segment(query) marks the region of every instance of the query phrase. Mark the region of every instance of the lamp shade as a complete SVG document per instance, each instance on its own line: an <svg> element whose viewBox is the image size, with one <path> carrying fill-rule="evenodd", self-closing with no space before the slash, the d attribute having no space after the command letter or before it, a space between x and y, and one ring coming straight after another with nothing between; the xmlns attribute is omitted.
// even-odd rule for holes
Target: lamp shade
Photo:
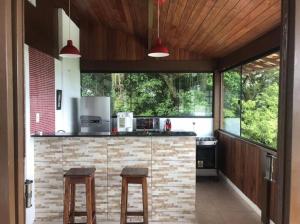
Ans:
<svg viewBox="0 0 300 224"><path fill-rule="evenodd" d="M72 40L68 40L67 43L67 45L62 48L60 52L60 57L67 58L80 58L81 56L79 50L73 45Z"/></svg>
<svg viewBox="0 0 300 224"><path fill-rule="evenodd" d="M157 58L161 57L165 57L169 56L169 52L168 48L163 45L161 39L159 38L157 38L155 45L154 45L148 54L149 57L157 57Z"/></svg>

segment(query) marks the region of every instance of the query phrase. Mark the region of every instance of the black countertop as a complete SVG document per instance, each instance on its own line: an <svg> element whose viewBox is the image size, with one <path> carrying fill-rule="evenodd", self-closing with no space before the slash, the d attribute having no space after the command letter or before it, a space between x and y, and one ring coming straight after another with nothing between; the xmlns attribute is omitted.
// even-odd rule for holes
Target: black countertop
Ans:
<svg viewBox="0 0 300 224"><path fill-rule="evenodd" d="M34 134L30 136L33 137L145 137L150 136L148 137L155 136L159 137L162 136L167 136L165 137L172 136L196 136L196 133L192 132L167 132L151 131L147 132L141 131L135 131L133 132L127 132L107 133L52 133Z"/></svg>

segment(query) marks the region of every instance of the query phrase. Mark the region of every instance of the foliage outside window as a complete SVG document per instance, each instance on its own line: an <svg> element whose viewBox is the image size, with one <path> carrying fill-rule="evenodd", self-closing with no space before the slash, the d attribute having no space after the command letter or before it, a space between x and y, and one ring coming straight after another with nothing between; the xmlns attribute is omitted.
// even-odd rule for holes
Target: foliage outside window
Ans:
<svg viewBox="0 0 300 224"><path fill-rule="evenodd" d="M81 73L81 92L82 96L111 96L113 104L113 114L120 112L133 112L135 116L199 116L212 117L213 87L213 77L212 73L109 73Z"/></svg>
<svg viewBox="0 0 300 224"><path fill-rule="evenodd" d="M241 72L240 68L234 68L236 69L229 70L223 73L224 96L223 115L224 113L223 125L224 129L229 132L240 136L241 111L240 105L241 91Z"/></svg>
<svg viewBox="0 0 300 224"><path fill-rule="evenodd" d="M224 93L224 122L223 126L225 130L251 140L275 149L277 148L278 116L279 79L279 53L275 53L228 71L223 73ZM240 121L240 126L239 128L238 121Z"/></svg>

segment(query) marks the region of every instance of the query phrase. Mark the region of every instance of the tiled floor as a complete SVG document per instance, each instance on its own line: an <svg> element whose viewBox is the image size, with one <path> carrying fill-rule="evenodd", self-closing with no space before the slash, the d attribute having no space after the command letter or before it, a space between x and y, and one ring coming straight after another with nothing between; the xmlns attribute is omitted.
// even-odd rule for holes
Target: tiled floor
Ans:
<svg viewBox="0 0 300 224"><path fill-rule="evenodd" d="M202 224L260 224L260 218L246 202L235 192L232 189L222 178L214 178L200 177L197 184L197 197L196 201L197 217L197 223Z"/></svg>

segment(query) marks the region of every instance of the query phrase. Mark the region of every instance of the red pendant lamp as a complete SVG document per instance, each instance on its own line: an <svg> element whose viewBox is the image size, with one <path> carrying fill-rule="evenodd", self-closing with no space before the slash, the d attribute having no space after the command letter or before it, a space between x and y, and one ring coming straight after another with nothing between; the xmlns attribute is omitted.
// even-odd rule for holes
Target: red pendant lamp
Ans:
<svg viewBox="0 0 300 224"><path fill-rule="evenodd" d="M169 56L169 52L168 48L163 45L160 36L160 28L159 24L160 12L160 5L164 3L165 0L157 0L157 39L155 44L152 48L148 54L149 57L154 57L156 58L165 57Z"/></svg>
<svg viewBox="0 0 300 224"><path fill-rule="evenodd" d="M65 58L80 58L81 56L80 52L73 44L72 40L70 38L70 24L71 18L70 4L70 0L69 1L69 40L67 40L67 45L64 46L61 50L59 56Z"/></svg>

